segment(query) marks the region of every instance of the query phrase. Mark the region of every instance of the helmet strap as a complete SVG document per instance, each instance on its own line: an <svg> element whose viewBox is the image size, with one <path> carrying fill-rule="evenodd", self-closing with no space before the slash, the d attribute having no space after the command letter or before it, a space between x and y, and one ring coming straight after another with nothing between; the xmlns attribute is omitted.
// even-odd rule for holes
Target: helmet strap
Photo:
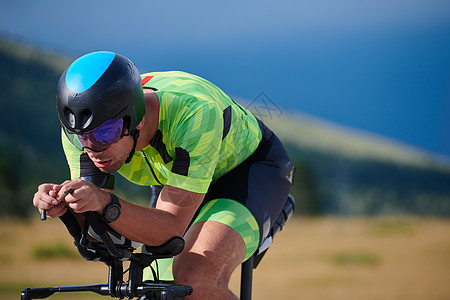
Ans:
<svg viewBox="0 0 450 300"><path fill-rule="evenodd" d="M133 137L134 143L133 147L127 159L126 158L125 164L131 163L130 162L135 152L136 147L138 138L139 136L140 131L136 129L133 129L130 133L131 136Z"/></svg>

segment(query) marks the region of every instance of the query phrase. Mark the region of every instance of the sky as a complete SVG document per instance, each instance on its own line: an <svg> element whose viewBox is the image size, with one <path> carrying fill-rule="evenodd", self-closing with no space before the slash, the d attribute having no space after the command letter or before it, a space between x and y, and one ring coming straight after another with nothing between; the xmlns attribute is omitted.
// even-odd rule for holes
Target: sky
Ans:
<svg viewBox="0 0 450 300"><path fill-rule="evenodd" d="M49 1L0 0L0 35L12 37L74 58L91 51L108 50L120 53L131 59L142 72L173 70L182 70L199 75L215 83L231 96L252 100L262 92L284 112L298 111L342 125L386 136L430 152L450 156L450 0L336 0L222 1L117 1Z"/></svg>

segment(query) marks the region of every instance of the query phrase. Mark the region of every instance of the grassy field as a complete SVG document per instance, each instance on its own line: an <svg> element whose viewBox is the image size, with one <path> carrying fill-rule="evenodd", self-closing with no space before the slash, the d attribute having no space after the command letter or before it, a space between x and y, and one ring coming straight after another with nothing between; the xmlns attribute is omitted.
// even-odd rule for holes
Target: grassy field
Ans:
<svg viewBox="0 0 450 300"><path fill-rule="evenodd" d="M277 237L273 245L254 274L254 299L390 299L394 300L435 299L450 299L450 220L443 220L412 217L379 217L370 219L358 218L295 218L289 221L288 225ZM101 263L86 262L80 258L73 248L67 233L58 220L50 220L43 222L36 220L31 221L3 220L0 224L0 300L19 299L20 291L27 287L52 286L72 284L105 283L107 279L107 267ZM86 294L56 295L50 299L105 299L101 296ZM239 275L237 271L233 276L231 284L232 290L238 292L239 288Z"/></svg>

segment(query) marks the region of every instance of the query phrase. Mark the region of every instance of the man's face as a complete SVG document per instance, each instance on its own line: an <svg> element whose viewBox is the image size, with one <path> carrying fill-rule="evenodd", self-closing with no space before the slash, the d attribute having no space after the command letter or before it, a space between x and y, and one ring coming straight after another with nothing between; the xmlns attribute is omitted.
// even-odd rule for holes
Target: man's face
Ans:
<svg viewBox="0 0 450 300"><path fill-rule="evenodd" d="M101 152L97 152L93 151L88 148L85 149L89 157L100 170L105 173L112 173L118 171L128 157L131 151L134 144L133 137L129 136L125 136L117 142L113 144L108 148Z"/></svg>

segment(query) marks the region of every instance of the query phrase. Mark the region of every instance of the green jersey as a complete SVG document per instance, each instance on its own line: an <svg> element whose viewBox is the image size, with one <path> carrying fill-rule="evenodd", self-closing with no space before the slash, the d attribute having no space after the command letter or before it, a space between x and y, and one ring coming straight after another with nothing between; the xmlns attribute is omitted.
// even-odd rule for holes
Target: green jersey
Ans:
<svg viewBox="0 0 450 300"><path fill-rule="evenodd" d="M246 109L233 101L220 89L209 81L194 75L178 71L170 72L155 72L141 75L144 88L153 88L159 99L159 120L158 129L148 146L134 154L129 164L124 164L117 172L133 183L140 185L155 185L159 184L168 185L198 193L206 193L210 184L237 166L253 153L261 139L261 132L256 118ZM72 179L80 177L82 151L77 150L67 139L63 133L63 146L71 171Z"/></svg>

